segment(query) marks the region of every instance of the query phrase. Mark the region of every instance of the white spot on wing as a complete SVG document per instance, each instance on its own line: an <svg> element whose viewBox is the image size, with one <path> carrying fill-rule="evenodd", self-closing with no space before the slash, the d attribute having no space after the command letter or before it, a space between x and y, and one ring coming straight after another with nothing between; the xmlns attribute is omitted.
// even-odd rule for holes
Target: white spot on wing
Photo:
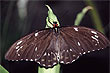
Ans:
<svg viewBox="0 0 110 73"><path fill-rule="evenodd" d="M21 61L23 60L22 58Z"/></svg>
<svg viewBox="0 0 110 73"><path fill-rule="evenodd" d="M94 51L96 50L91 50Z"/></svg>
<svg viewBox="0 0 110 73"><path fill-rule="evenodd" d="M25 60L28 61L28 59Z"/></svg>
<svg viewBox="0 0 110 73"><path fill-rule="evenodd" d="M72 60L73 63L75 60Z"/></svg>
<svg viewBox="0 0 110 73"><path fill-rule="evenodd" d="M77 56L77 60L79 57L80 56Z"/></svg>
<svg viewBox="0 0 110 73"><path fill-rule="evenodd" d="M90 53L90 51L87 52Z"/></svg>
<svg viewBox="0 0 110 73"><path fill-rule="evenodd" d="M44 66L45 66L45 64L41 64Z"/></svg>
<svg viewBox="0 0 110 73"><path fill-rule="evenodd" d="M66 62L66 64L69 64L71 62Z"/></svg>
<svg viewBox="0 0 110 73"><path fill-rule="evenodd" d="M37 51L37 47L36 46L35 51Z"/></svg>
<svg viewBox="0 0 110 73"><path fill-rule="evenodd" d="M21 55L18 53L20 50L21 49L17 49L16 52L16 53L19 57Z"/></svg>
<svg viewBox="0 0 110 73"><path fill-rule="evenodd" d="M68 53L68 50L67 51Z"/></svg>
<svg viewBox="0 0 110 73"><path fill-rule="evenodd" d="M73 55L74 58L76 55Z"/></svg>
<svg viewBox="0 0 110 73"><path fill-rule="evenodd" d="M99 43L99 41L96 42Z"/></svg>
<svg viewBox="0 0 110 73"><path fill-rule="evenodd" d="M19 47L22 48L23 48L23 46Z"/></svg>
<svg viewBox="0 0 110 73"><path fill-rule="evenodd" d="M57 63L55 62L52 64L55 65Z"/></svg>
<svg viewBox="0 0 110 73"><path fill-rule="evenodd" d="M41 59L41 61L46 61L43 59Z"/></svg>
<svg viewBox="0 0 110 73"><path fill-rule="evenodd" d="M57 55L59 53L54 53Z"/></svg>
<svg viewBox="0 0 110 73"><path fill-rule="evenodd" d="M83 54L86 54L86 52L83 52Z"/></svg>
<svg viewBox="0 0 110 73"><path fill-rule="evenodd" d="M75 27L74 30L77 31L78 31L78 28Z"/></svg>
<svg viewBox="0 0 110 73"><path fill-rule="evenodd" d="M93 36L90 37L98 42L96 43L99 43L98 39Z"/></svg>
<svg viewBox="0 0 110 73"><path fill-rule="evenodd" d="M19 56L20 56L20 54L16 54Z"/></svg>
<svg viewBox="0 0 110 73"><path fill-rule="evenodd" d="M51 65L48 65L48 67L51 67Z"/></svg>
<svg viewBox="0 0 110 73"><path fill-rule="evenodd" d="M64 61L59 62L62 63L64 63Z"/></svg>
<svg viewBox="0 0 110 73"><path fill-rule="evenodd" d="M45 57L46 55L46 51L44 55Z"/></svg>
<svg viewBox="0 0 110 73"><path fill-rule="evenodd" d="M84 50L82 49L81 49L82 51Z"/></svg>
<svg viewBox="0 0 110 73"><path fill-rule="evenodd" d="M12 61L14 61L13 59Z"/></svg>
<svg viewBox="0 0 110 73"><path fill-rule="evenodd" d="M94 36L90 36L97 41L98 41Z"/></svg>
<svg viewBox="0 0 110 73"><path fill-rule="evenodd" d="M78 53L81 55L82 55L82 53Z"/></svg>
<svg viewBox="0 0 110 73"><path fill-rule="evenodd" d="M65 50L62 51L65 52Z"/></svg>
<svg viewBox="0 0 110 73"><path fill-rule="evenodd" d="M79 47L80 45L80 43L78 42Z"/></svg>
<svg viewBox="0 0 110 73"><path fill-rule="evenodd" d="M94 31L91 31L91 33L96 34L98 34Z"/></svg>
<svg viewBox="0 0 110 73"><path fill-rule="evenodd" d="M49 56L50 56L49 52L48 55Z"/></svg>
<svg viewBox="0 0 110 73"><path fill-rule="evenodd" d="M34 60L37 61L37 59Z"/></svg>
<svg viewBox="0 0 110 73"><path fill-rule="evenodd" d="M52 52L50 53L54 55L54 53Z"/></svg>
<svg viewBox="0 0 110 73"><path fill-rule="evenodd" d="M39 64L40 64L40 62L36 62Z"/></svg>
<svg viewBox="0 0 110 73"><path fill-rule="evenodd" d="M20 47L18 46L15 48L18 49Z"/></svg>
<svg viewBox="0 0 110 73"><path fill-rule="evenodd" d="M29 60L32 61L33 61L33 59Z"/></svg>
<svg viewBox="0 0 110 73"><path fill-rule="evenodd" d="M97 44L94 45L97 46Z"/></svg>
<svg viewBox="0 0 110 73"><path fill-rule="evenodd" d="M95 35L96 38L99 38L97 37L99 36Z"/></svg>
<svg viewBox="0 0 110 73"><path fill-rule="evenodd" d="M98 50L100 50L99 48Z"/></svg>
<svg viewBox="0 0 110 73"><path fill-rule="evenodd" d="M17 52L18 53L20 49L17 49L16 53Z"/></svg>
<svg viewBox="0 0 110 73"><path fill-rule="evenodd" d="M38 33L35 33L35 36L38 36Z"/></svg>
<svg viewBox="0 0 110 73"><path fill-rule="evenodd" d="M69 50L72 51L72 49Z"/></svg>
<svg viewBox="0 0 110 73"><path fill-rule="evenodd" d="M16 44L18 45L23 42L21 41L20 41Z"/></svg>

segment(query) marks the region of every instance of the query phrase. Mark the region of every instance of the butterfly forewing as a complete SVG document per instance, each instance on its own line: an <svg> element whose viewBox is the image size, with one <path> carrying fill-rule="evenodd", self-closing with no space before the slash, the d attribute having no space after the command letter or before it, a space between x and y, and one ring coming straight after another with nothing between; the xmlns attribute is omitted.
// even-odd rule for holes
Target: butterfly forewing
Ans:
<svg viewBox="0 0 110 73"><path fill-rule="evenodd" d="M47 45L49 45L49 44L47 41L45 44L45 41L50 34L51 32L51 30L43 30L41 31L37 31L30 34L22 38L16 42L12 45L7 53L6 52L5 58L9 60L24 60L29 61L27 60L31 61L29 60L34 61L35 59L35 61L39 59L42 55L43 53L46 49Z"/></svg>
<svg viewBox="0 0 110 73"><path fill-rule="evenodd" d="M60 50L61 48L61 54L60 63L62 63L66 64L74 62L75 60L79 58L80 55L88 53L92 51L98 50L108 47L106 46L110 46L110 44L106 37L101 33L93 29L88 28L84 27L79 27L75 26L73 27L64 27L60 28L60 36L61 34L63 41L64 39L64 45L62 42L63 46L63 49L61 46Z"/></svg>

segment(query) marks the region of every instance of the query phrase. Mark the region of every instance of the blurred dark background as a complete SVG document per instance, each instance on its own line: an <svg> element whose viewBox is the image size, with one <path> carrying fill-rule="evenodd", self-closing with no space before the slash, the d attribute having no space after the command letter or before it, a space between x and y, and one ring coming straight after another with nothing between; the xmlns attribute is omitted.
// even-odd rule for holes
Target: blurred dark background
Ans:
<svg viewBox="0 0 110 73"><path fill-rule="evenodd" d="M20 3L19 0L17 1L0 1L1 9L1 21L0 26L1 36L2 38L0 39L1 45L0 55L1 57L1 65L5 67L10 73L37 73L38 64L34 62L30 62L22 61L16 62L8 61L4 59L4 56L6 52L12 44L22 37L36 30L43 29L45 28L46 22L47 13L48 9L45 6L45 4L47 4L51 7L53 11L56 15L57 16L61 26L72 25L74 24L74 19L75 21L76 16L82 9L88 5L87 1L29 1L25 2L25 0ZM67 65L65 65L61 64L61 72L64 73L109 73L109 48L106 48L103 50L92 52L89 54L84 55L79 58L78 60L71 64ZM95 6L98 12L98 14L100 17L101 22L104 30L105 30L105 34L108 38L109 36L109 7L110 1L105 1L101 0L103 1L93 1L93 3ZM94 24L92 17L91 19L91 15L90 11L89 12L88 11L82 20L80 25L83 26L96 29L95 26L95 22ZM23 5L24 3L24 7Z"/></svg>

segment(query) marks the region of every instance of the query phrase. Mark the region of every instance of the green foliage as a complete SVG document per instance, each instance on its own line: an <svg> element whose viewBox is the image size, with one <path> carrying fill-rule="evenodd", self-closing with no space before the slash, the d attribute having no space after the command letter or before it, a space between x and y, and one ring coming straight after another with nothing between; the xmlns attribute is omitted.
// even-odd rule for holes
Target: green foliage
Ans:
<svg viewBox="0 0 110 73"><path fill-rule="evenodd" d="M85 0L85 3L88 5L93 7L93 10L90 11L91 14L90 14L93 21L95 25L94 25L97 30L103 33L104 33L104 28L103 28L101 20L99 14L95 5L91 0Z"/></svg>
<svg viewBox="0 0 110 73"><path fill-rule="evenodd" d="M79 25L81 21L87 12L89 10L93 8L90 6L86 6L88 7L83 8L81 12L77 14L74 25Z"/></svg>
<svg viewBox="0 0 110 73"><path fill-rule="evenodd" d="M60 26L59 22L56 16L53 12L51 8L47 5L46 6L48 9L48 15L46 19L46 21L47 23L45 28L48 28L48 26L51 27L53 27L52 24L49 23L50 20L51 23L56 22L57 22L58 26Z"/></svg>
<svg viewBox="0 0 110 73"><path fill-rule="evenodd" d="M9 73L7 70L0 65L0 73Z"/></svg>
<svg viewBox="0 0 110 73"><path fill-rule="evenodd" d="M59 73L60 71L60 64L58 64L52 68L45 69L47 68L41 68L39 65L38 69L38 73Z"/></svg>

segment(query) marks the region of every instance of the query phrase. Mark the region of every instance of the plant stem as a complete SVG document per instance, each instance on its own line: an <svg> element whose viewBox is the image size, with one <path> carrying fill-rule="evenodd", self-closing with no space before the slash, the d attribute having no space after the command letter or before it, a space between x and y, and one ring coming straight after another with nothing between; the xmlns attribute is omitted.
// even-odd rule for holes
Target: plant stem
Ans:
<svg viewBox="0 0 110 73"><path fill-rule="evenodd" d="M43 67L42 69L39 65L38 69L38 73L59 73L60 71L60 64L58 64L52 68L49 68L47 69Z"/></svg>

